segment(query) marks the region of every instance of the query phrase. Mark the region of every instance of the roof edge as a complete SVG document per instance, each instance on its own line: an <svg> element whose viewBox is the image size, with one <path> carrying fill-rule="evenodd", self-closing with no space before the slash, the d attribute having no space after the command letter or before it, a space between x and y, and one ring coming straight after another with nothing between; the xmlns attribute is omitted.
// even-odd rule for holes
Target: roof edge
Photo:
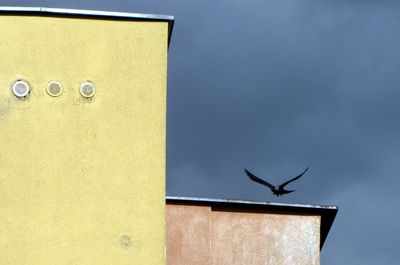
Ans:
<svg viewBox="0 0 400 265"><path fill-rule="evenodd" d="M119 12L109 11L93 10L73 9L59 8L37 7L18 7L4 6L0 6L0 12L10 12L45 13L51 14L70 15L98 16L105 17L123 18L144 19L167 21L174 21L174 17L169 15L147 14L139 13Z"/></svg>
<svg viewBox="0 0 400 265"><path fill-rule="evenodd" d="M118 12L111 11L91 10L73 9L59 8L37 7L20 7L4 6L0 6L0 14L3 13L28 14L39 15L41 14L49 16L71 16L90 17L97 18L114 19L137 20L161 21L168 22L168 45L169 45L172 33L174 22L174 17L169 15L147 14L140 13Z"/></svg>
<svg viewBox="0 0 400 265"><path fill-rule="evenodd" d="M338 209L338 207L333 205L325 205L303 204L297 204L283 203L267 202L251 201L247 200L227 199L204 198L190 197L170 196L166 196L166 200L184 201L196 203L196 202L201 203L222 203L249 205L269 206L286 207L294 207L308 209L306 208L315 209L324 209L333 210Z"/></svg>

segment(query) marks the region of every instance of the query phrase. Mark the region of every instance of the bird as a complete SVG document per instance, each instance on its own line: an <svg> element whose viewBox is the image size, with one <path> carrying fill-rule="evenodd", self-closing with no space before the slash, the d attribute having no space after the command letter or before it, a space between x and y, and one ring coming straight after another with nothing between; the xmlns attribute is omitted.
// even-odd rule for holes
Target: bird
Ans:
<svg viewBox="0 0 400 265"><path fill-rule="evenodd" d="M278 197L295 191L296 190L288 190L284 189L285 186L294 181L298 179L302 176L308 171L309 167L307 167L302 173L295 177L279 185L273 185L264 180L257 177L246 169L244 169L245 172L250 179L269 188L273 193L274 195Z"/></svg>

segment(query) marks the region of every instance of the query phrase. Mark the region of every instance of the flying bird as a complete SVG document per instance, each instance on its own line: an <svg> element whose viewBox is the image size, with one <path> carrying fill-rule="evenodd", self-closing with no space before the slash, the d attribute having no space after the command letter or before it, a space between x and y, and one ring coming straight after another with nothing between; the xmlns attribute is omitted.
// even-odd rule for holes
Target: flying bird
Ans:
<svg viewBox="0 0 400 265"><path fill-rule="evenodd" d="M280 196L296 191L294 190L285 190L284 187L290 183L298 179L306 173L309 168L308 166L302 173L295 177L281 184L276 186L271 184L264 180L257 177L250 172L246 169L244 169L244 170L249 178L254 181L267 187L271 189L271 190L275 196Z"/></svg>

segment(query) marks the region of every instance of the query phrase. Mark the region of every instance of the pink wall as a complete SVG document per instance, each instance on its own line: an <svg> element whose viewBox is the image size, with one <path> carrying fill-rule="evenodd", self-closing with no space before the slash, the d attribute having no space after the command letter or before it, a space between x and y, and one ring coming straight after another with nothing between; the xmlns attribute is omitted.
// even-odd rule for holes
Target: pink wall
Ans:
<svg viewBox="0 0 400 265"><path fill-rule="evenodd" d="M266 264L293 265L318 265L320 254L320 223L321 217L317 215L305 215L258 211L243 211L236 209L220 208L216 210L207 205L197 205L167 204L167 265L262 265Z"/></svg>

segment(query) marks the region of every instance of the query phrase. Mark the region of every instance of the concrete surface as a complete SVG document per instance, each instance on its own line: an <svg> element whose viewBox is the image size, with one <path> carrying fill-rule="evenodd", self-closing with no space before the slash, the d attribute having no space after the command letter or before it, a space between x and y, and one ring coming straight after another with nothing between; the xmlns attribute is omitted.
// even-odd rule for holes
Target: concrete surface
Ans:
<svg viewBox="0 0 400 265"><path fill-rule="evenodd" d="M278 265L318 265L320 256L320 223L321 219L319 215L278 212L258 210L253 209L249 211L242 208L234 208L214 207L204 204L191 205L177 202L167 204L167 265L259 265L263 264Z"/></svg>
<svg viewBox="0 0 400 265"><path fill-rule="evenodd" d="M90 19L70 17L8 14L0 14L1 41L0 49L0 127L2 138L0 145L0 264L29 265L98 265L165 264L165 190L166 82L168 22ZM27 80L31 87L31 92L26 99L17 99L11 91L12 84L19 79ZM79 84L88 80L95 84L96 93L93 99L85 99L79 93ZM46 91L47 83L53 80L60 81L65 89L59 97L50 97Z"/></svg>

